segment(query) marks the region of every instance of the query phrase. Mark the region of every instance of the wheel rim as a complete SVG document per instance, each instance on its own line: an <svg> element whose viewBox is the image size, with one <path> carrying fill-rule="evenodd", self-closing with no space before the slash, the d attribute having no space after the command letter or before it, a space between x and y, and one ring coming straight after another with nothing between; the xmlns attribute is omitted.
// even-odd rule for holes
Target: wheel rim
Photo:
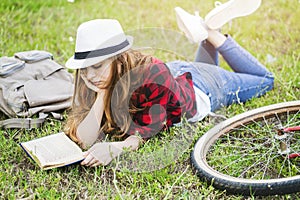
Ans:
<svg viewBox="0 0 300 200"><path fill-rule="evenodd" d="M202 157L193 155L201 164L206 166L199 167L208 169L209 173L213 173L215 177L226 178L233 180L238 179L241 182L257 182L257 183L278 181L279 180L299 178L300 172L300 156L292 159L287 156L293 153L300 153L300 133L296 132L287 136L284 140L288 145L289 152L282 151L280 147L283 139L277 136L277 132L274 131L279 127L294 126L300 126L300 101L293 103L289 103L289 107L283 104L277 106L267 107L249 112L228 120L223 124L216 126L213 131L219 133L213 133L210 137L209 133L200 139L198 147L203 146L197 150L195 147L195 152L202 151Z"/></svg>

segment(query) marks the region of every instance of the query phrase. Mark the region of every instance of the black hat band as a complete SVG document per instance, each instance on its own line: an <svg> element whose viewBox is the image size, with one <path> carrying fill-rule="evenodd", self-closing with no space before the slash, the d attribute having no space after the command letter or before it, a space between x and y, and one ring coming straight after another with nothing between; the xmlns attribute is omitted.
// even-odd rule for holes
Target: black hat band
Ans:
<svg viewBox="0 0 300 200"><path fill-rule="evenodd" d="M74 57L74 59L81 59L92 58L112 54L121 50L127 46L129 45L129 44L128 40L125 40L125 41L117 45L100 49L91 51L81 52L75 52Z"/></svg>

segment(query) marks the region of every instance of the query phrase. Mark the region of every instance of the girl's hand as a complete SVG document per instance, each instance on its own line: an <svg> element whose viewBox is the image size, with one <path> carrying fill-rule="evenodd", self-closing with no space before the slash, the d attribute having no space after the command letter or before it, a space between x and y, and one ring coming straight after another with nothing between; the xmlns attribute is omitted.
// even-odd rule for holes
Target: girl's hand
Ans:
<svg viewBox="0 0 300 200"><path fill-rule="evenodd" d="M102 142L104 143L97 143L92 146L89 150L84 153L85 158L81 163L81 165L89 166L94 167L101 165L105 166L109 164L114 158L120 155L123 151L121 145L122 147L121 142L115 142L111 143L107 142Z"/></svg>
<svg viewBox="0 0 300 200"><path fill-rule="evenodd" d="M92 146L88 151L84 153L85 158L81 163L81 165L89 166L94 167L101 165L107 166L112 160L118 156L123 152L123 148L128 148L132 150L137 150L141 142L141 138L137 136L133 135L131 135L123 141L121 142L107 142L97 143Z"/></svg>

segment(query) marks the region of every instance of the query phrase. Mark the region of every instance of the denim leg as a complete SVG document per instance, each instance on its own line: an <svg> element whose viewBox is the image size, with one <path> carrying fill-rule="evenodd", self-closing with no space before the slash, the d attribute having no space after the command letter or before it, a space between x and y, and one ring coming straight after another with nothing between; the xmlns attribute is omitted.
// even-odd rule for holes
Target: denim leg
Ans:
<svg viewBox="0 0 300 200"><path fill-rule="evenodd" d="M274 80L273 76L267 76L263 77L249 74L238 73L234 72L230 72L219 68L219 73L222 83L223 95L221 99L216 99L214 93L217 91L212 91L212 96L211 100L212 104L212 111L213 111L223 106L227 106L236 103L243 103L250 99L264 95L265 93L273 88Z"/></svg>
<svg viewBox="0 0 300 200"><path fill-rule="evenodd" d="M198 48L196 55L195 62L199 62L204 63L216 65L218 66L219 65L218 52L216 49L209 41L205 40L201 42Z"/></svg>
<svg viewBox="0 0 300 200"><path fill-rule="evenodd" d="M223 45L222 45L218 48L217 49L229 65L233 70L235 72L249 74L260 76L272 76L272 73L267 70L265 66L260 63L256 58L243 48L237 43L229 36L227 36L227 38Z"/></svg>
<svg viewBox="0 0 300 200"><path fill-rule="evenodd" d="M185 71L190 71L192 74L194 85L204 92L210 97L211 105L211 110L214 111L224 106L230 105L234 103L242 103L252 98L261 96L273 88L274 80L273 74L266 69L257 59L239 45L229 36L228 37L224 44L217 49L211 48L210 43L202 43L198 51L196 59L198 61L193 63L180 62L174 63L169 63L174 74L181 74ZM222 55L234 72L227 71L215 65L206 63L215 63L216 60L213 61L204 57L213 58L217 58L212 55L217 55L217 50Z"/></svg>
<svg viewBox="0 0 300 200"><path fill-rule="evenodd" d="M211 103L211 111L214 111L222 107L230 105L234 103L242 103L252 98L261 96L273 88L274 78L271 76L263 76L263 77L255 75L232 72L226 70L217 66L204 63L194 62L186 66L184 65L183 70L188 71L192 73L193 81L194 85L202 91L209 96Z"/></svg>

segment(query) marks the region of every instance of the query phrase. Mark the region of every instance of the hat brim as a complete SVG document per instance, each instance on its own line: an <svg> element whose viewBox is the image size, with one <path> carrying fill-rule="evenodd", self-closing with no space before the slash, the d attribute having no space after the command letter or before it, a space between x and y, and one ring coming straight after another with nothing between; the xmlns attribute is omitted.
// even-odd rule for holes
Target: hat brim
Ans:
<svg viewBox="0 0 300 200"><path fill-rule="evenodd" d="M74 55L70 58L67 61L65 65L67 68L72 69L78 69L85 68L89 66L94 65L100 62L117 55L122 53L128 50L132 47L133 43L133 37L127 35L126 37L129 43L129 45L128 45L122 49L111 54L106 55L97 57L90 58L84 59L76 59L75 60Z"/></svg>

